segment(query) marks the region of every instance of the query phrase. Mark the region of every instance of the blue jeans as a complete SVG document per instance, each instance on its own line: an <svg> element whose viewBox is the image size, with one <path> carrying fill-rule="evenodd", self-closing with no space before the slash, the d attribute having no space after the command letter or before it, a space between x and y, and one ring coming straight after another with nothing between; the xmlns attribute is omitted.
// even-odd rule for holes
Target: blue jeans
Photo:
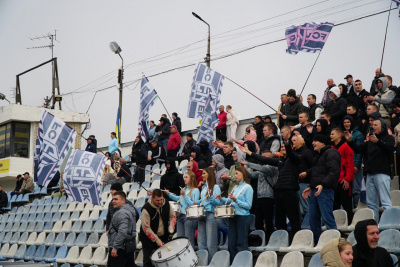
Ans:
<svg viewBox="0 0 400 267"><path fill-rule="evenodd" d="M208 251L208 262L211 262L211 260L214 255L218 250L218 223L214 216L215 215L211 212L206 212L206 218L198 221L198 246L200 250L203 249Z"/></svg>
<svg viewBox="0 0 400 267"><path fill-rule="evenodd" d="M165 152L167 152L167 148L168 138L164 139L159 141L159 142L164 149Z"/></svg>
<svg viewBox="0 0 400 267"><path fill-rule="evenodd" d="M308 213L309 213L309 198L305 199L302 196L303 191L310 186L306 183L299 183L299 185L300 189L297 191L297 195L299 199L300 209L300 214L304 215Z"/></svg>
<svg viewBox="0 0 400 267"><path fill-rule="evenodd" d="M248 236L250 220L250 216L248 215L240 216L242 215L237 215L234 217L229 219L228 238L228 250L230 254L230 262L232 263L234 258L238 252L248 250Z"/></svg>
<svg viewBox="0 0 400 267"><path fill-rule="evenodd" d="M361 190L363 175L363 170L361 167L356 174L355 172L354 180L352 184L352 192L354 200L353 202L355 207L356 206L357 206L360 199Z"/></svg>
<svg viewBox="0 0 400 267"><path fill-rule="evenodd" d="M197 222L198 221L192 220L186 220L186 218L184 214L180 214L179 218L178 216L177 219L177 237L187 237L191 243L194 249L195 245L195 230Z"/></svg>
<svg viewBox="0 0 400 267"><path fill-rule="evenodd" d="M337 229L336 223L333 214L334 190L329 188L325 189L325 187L317 197L313 195L318 191L315 189L312 190L310 195L309 210L310 217L309 218L310 226L314 236L314 244L317 245L318 241L321 234L321 217L328 230L331 229Z"/></svg>
<svg viewBox="0 0 400 267"><path fill-rule="evenodd" d="M381 202L382 206L385 210L392 207L392 204L390 194L390 176L385 174L368 174L366 183L367 203L368 207L374 211L374 218L377 223L379 222L379 202Z"/></svg>

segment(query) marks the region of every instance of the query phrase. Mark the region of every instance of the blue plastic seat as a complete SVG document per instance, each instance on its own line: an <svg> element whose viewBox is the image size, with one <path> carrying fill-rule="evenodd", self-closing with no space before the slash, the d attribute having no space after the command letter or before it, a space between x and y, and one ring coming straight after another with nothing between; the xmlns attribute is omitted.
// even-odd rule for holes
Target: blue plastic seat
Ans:
<svg viewBox="0 0 400 267"><path fill-rule="evenodd" d="M102 220L106 220L107 215L108 213L108 209L103 209L98 218L94 219L92 219L93 221Z"/></svg>
<svg viewBox="0 0 400 267"><path fill-rule="evenodd" d="M86 233L91 233L92 231L93 222L91 220L87 220L89 221L86 221L83 225L81 229L81 232Z"/></svg>
<svg viewBox="0 0 400 267"><path fill-rule="evenodd" d="M1 222L0 225L0 231L1 233L4 229L6 225L6 223L5 222Z"/></svg>
<svg viewBox="0 0 400 267"><path fill-rule="evenodd" d="M51 207L53 207L49 204L45 204L44 206L43 213L46 213L51 212Z"/></svg>
<svg viewBox="0 0 400 267"><path fill-rule="evenodd" d="M36 223L35 221L31 221L30 223L29 221L26 231L29 232L34 232L36 224Z"/></svg>
<svg viewBox="0 0 400 267"><path fill-rule="evenodd" d="M44 215L44 213L42 212L40 213L38 213L35 219L36 223L37 222L43 221Z"/></svg>
<svg viewBox="0 0 400 267"><path fill-rule="evenodd" d="M54 196L51 201L51 203L52 205L57 204L58 204L59 198L58 196Z"/></svg>
<svg viewBox="0 0 400 267"><path fill-rule="evenodd" d="M157 163L152 166L152 171L154 171L156 169L160 169L160 165Z"/></svg>
<svg viewBox="0 0 400 267"><path fill-rule="evenodd" d="M60 197L58 203L58 204L62 204L66 202L67 199L65 195L64 195Z"/></svg>
<svg viewBox="0 0 400 267"><path fill-rule="evenodd" d="M21 202L24 203L29 203L30 201L29 200L29 196L33 193L28 193L24 194L22 199Z"/></svg>
<svg viewBox="0 0 400 267"><path fill-rule="evenodd" d="M75 245L76 235L76 233L70 233L66 238L64 244L65 245L69 247L71 247Z"/></svg>
<svg viewBox="0 0 400 267"><path fill-rule="evenodd" d="M47 187L42 187L40 191L40 195L47 195Z"/></svg>
<svg viewBox="0 0 400 267"><path fill-rule="evenodd" d="M20 232L25 232L27 228L28 224L28 222L27 221L23 221L22 223L21 221L21 224L18 230Z"/></svg>
<svg viewBox="0 0 400 267"><path fill-rule="evenodd" d="M50 232L47 236L43 244L46 246L52 246L55 240L55 234L54 232Z"/></svg>
<svg viewBox="0 0 400 267"><path fill-rule="evenodd" d="M15 201L17 203L18 203L22 202L23 196L23 194L19 194ZM12 202L14 202L13 200Z"/></svg>
<svg viewBox="0 0 400 267"><path fill-rule="evenodd" d="M57 212L54 213L52 219L53 222L59 221L61 218L61 213L57 211Z"/></svg>
<svg viewBox="0 0 400 267"><path fill-rule="evenodd" d="M69 263L65 263L60 266L61 267L70 267L70 264Z"/></svg>
<svg viewBox="0 0 400 267"><path fill-rule="evenodd" d="M38 196L40 195L40 192L41 190L39 186L35 186L34 191L33 193L29 193L29 195Z"/></svg>
<svg viewBox="0 0 400 267"><path fill-rule="evenodd" d="M15 214L9 214L7 221L8 223L12 222L11 223L13 222L15 218Z"/></svg>
<svg viewBox="0 0 400 267"><path fill-rule="evenodd" d="M74 222L70 231L66 231L69 232L79 233L81 231L82 227L82 221L78 220Z"/></svg>
<svg viewBox="0 0 400 267"><path fill-rule="evenodd" d="M398 267L398 261L399 261L396 255L392 254L389 255L391 256L393 263L393 267Z"/></svg>
<svg viewBox="0 0 400 267"><path fill-rule="evenodd" d="M246 250L247 251L242 251L236 254L236 255L232 263L231 267L253 267L253 256L251 252Z"/></svg>
<svg viewBox="0 0 400 267"><path fill-rule="evenodd" d="M44 231L44 221L41 221L37 222L37 223L35 227L34 232L40 233Z"/></svg>
<svg viewBox="0 0 400 267"><path fill-rule="evenodd" d="M33 260L36 261L40 261L42 260L44 256L46 251L46 247L43 245L42 245L38 247L33 257Z"/></svg>
<svg viewBox="0 0 400 267"><path fill-rule="evenodd" d="M130 190L130 191L135 190L139 190L140 189L140 185L136 182L134 182L131 187Z"/></svg>
<svg viewBox="0 0 400 267"><path fill-rule="evenodd" d="M13 258L16 260L20 260L23 259L25 252L26 254L27 246L24 244L23 244L20 246L19 247L16 253Z"/></svg>
<svg viewBox="0 0 400 267"><path fill-rule="evenodd" d="M75 211L71 214L70 219L70 220L74 220L72 221L77 220L78 220L80 216L80 212L79 211Z"/></svg>
<svg viewBox="0 0 400 267"><path fill-rule="evenodd" d="M28 232L22 232L22 234L19 239L18 242L19 245L26 244L24 243L28 240L29 234ZM1 240L1 236L0 238Z"/></svg>
<svg viewBox="0 0 400 267"><path fill-rule="evenodd" d="M17 244L19 240L21 234L19 233L21 232L15 232L12 236L9 242L11 244Z"/></svg>
<svg viewBox="0 0 400 267"><path fill-rule="evenodd" d="M142 187L146 188L146 189L150 188L151 184L150 186L150 181L146 181L142 183Z"/></svg>
<svg viewBox="0 0 400 267"><path fill-rule="evenodd" d="M216 252L212 258L208 267L229 267L230 265L230 255L228 251L224 250Z"/></svg>
<svg viewBox="0 0 400 267"><path fill-rule="evenodd" d="M52 246L49 246L47 250L46 251L46 252L42 258L42 261L46 261L48 259L52 259L56 256L56 252L57 252L56 248L53 244Z"/></svg>
<svg viewBox="0 0 400 267"><path fill-rule="evenodd" d="M310 260L309 265L309 266L316 267L324 267L323 263L322 262L320 253L316 253L318 254L314 254Z"/></svg>
<svg viewBox="0 0 400 267"><path fill-rule="evenodd" d="M379 223L379 230L381 231L389 229L395 229L400 230L400 220L399 222L400 214L400 208L394 207L384 210L381 216Z"/></svg>
<svg viewBox="0 0 400 267"><path fill-rule="evenodd" d="M35 206L38 205L39 201L36 197L32 202L31 205L31 206Z"/></svg>
<svg viewBox="0 0 400 267"><path fill-rule="evenodd" d="M68 249L67 246L63 246L59 248L55 255L56 256L49 257L45 256L44 259L45 262L49 263L54 262L58 259L62 259L66 258L68 253Z"/></svg>
<svg viewBox="0 0 400 267"><path fill-rule="evenodd" d="M80 233L77 238L76 237L75 243L74 245L79 247L82 248L86 246L87 237L86 233Z"/></svg>
<svg viewBox="0 0 400 267"><path fill-rule="evenodd" d="M10 213L24 214L24 209L28 208L29 210L29 206L25 206L25 207L23 206L21 206L17 208L16 213L15 210L16 207L13 208Z"/></svg>
<svg viewBox="0 0 400 267"><path fill-rule="evenodd" d="M111 185L109 184L105 186L102 192L110 192Z"/></svg>
<svg viewBox="0 0 400 267"><path fill-rule="evenodd" d="M60 220L63 222L68 221L66 220L70 220L70 215L72 214L68 211L67 211L63 212L63 213Z"/></svg>
<svg viewBox="0 0 400 267"><path fill-rule="evenodd" d="M32 246L29 246L25 253L23 257L23 260L33 260L33 257L36 251L36 246L34 245L30 245Z"/></svg>
<svg viewBox="0 0 400 267"><path fill-rule="evenodd" d="M47 212L44 217L43 220L44 222L48 222L52 221L52 213L51 212Z"/></svg>
<svg viewBox="0 0 400 267"><path fill-rule="evenodd" d="M93 227L92 232L99 233L104 233L105 231L105 225L103 220L100 220L96 221L96 222Z"/></svg>
<svg viewBox="0 0 400 267"><path fill-rule="evenodd" d="M140 197L142 198L137 199L134 205L137 210L138 210L140 214L138 215L141 215L141 210L144 205L146 201L146 198L144 197Z"/></svg>
<svg viewBox="0 0 400 267"><path fill-rule="evenodd" d="M289 245L289 235L287 231L285 230L278 230L274 232L273 232L266 247L265 248L266 251L279 251L279 248L282 247L288 247Z"/></svg>
<svg viewBox="0 0 400 267"><path fill-rule="evenodd" d="M44 211L45 206L43 205L38 205L37 207L36 214L41 213Z"/></svg>
<svg viewBox="0 0 400 267"><path fill-rule="evenodd" d="M86 242L86 245L92 246L90 245L96 245L99 241L99 235L96 233L91 233Z"/></svg>
<svg viewBox="0 0 400 267"><path fill-rule="evenodd" d="M2 222L7 222L9 215L10 214L2 214L1 221Z"/></svg>
<svg viewBox="0 0 400 267"><path fill-rule="evenodd" d="M378 247L379 246L384 248L390 253L400 251L400 233L398 230L392 229L382 231L379 235Z"/></svg>
<svg viewBox="0 0 400 267"><path fill-rule="evenodd" d="M12 237L12 232L6 232L6 233L3 239L1 240L2 244L9 243Z"/></svg>
<svg viewBox="0 0 400 267"><path fill-rule="evenodd" d="M58 247L64 246L63 245L65 241L65 237L66 237L65 233L61 232L63 233L59 233L56 237L53 243L53 245L54 245Z"/></svg>
<svg viewBox="0 0 400 267"><path fill-rule="evenodd" d="M17 214L18 212L18 207L13 207L10 212L10 214Z"/></svg>
<svg viewBox="0 0 400 267"><path fill-rule="evenodd" d="M309 230L311 229L309 221L309 213L308 213L304 216L303 221L301 227L302 230Z"/></svg>
<svg viewBox="0 0 400 267"><path fill-rule="evenodd" d="M27 212L28 213L24 213L23 216L22 216L20 221L23 222L27 222L29 218L30 214Z"/></svg>
<svg viewBox="0 0 400 267"><path fill-rule="evenodd" d="M30 209L29 210L29 214L35 214L38 207L38 205L31 205ZM37 200L36 198L35 200Z"/></svg>
<svg viewBox="0 0 400 267"><path fill-rule="evenodd" d="M45 204L46 198L41 198L38 203L38 206L43 206Z"/></svg>
<svg viewBox="0 0 400 267"><path fill-rule="evenodd" d="M11 229L11 232L17 232L20 226L20 223L18 222L14 222Z"/></svg>
<svg viewBox="0 0 400 267"><path fill-rule="evenodd" d="M51 208L51 212L53 212L54 213L59 211L59 209L60 205L58 204L53 204Z"/></svg>

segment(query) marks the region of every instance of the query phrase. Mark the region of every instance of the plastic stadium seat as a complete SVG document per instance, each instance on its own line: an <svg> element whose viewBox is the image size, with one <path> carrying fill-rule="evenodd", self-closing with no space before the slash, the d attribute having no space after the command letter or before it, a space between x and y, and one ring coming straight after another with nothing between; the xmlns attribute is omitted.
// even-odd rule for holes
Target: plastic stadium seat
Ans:
<svg viewBox="0 0 400 267"><path fill-rule="evenodd" d="M89 211L94 209L94 205L91 203L86 203L85 208L85 210L89 210Z"/></svg>
<svg viewBox="0 0 400 267"><path fill-rule="evenodd" d="M45 206L43 205L39 206L41 205L38 205L36 210L35 213L38 213L43 212Z"/></svg>
<svg viewBox="0 0 400 267"><path fill-rule="evenodd" d="M59 205L59 209L57 209L61 212L63 212L67 211L69 203L65 202L66 203L63 203Z"/></svg>
<svg viewBox="0 0 400 267"><path fill-rule="evenodd" d="M285 230L278 230L274 232L273 232L266 247L265 248L266 251L279 251L280 247L288 247L289 245L289 235L287 231Z"/></svg>
<svg viewBox="0 0 400 267"><path fill-rule="evenodd" d="M41 261L43 258L46 252L46 247L43 245L42 245L38 247L33 257L33 260L36 261Z"/></svg>
<svg viewBox="0 0 400 267"><path fill-rule="evenodd" d="M72 232L79 233L81 231L82 227L82 221L78 220L79 221L75 221L69 231L68 229L63 231L64 232L68 232L66 233Z"/></svg>
<svg viewBox="0 0 400 267"><path fill-rule="evenodd" d="M105 231L105 225L103 220L98 220L98 222L97 220L93 226L92 231L92 232L99 233L104 233Z"/></svg>
<svg viewBox="0 0 400 267"><path fill-rule="evenodd" d="M13 222L15 218L15 214L9 214L7 221L8 223L12 223Z"/></svg>
<svg viewBox="0 0 400 267"><path fill-rule="evenodd" d="M384 210L381 216L379 223L379 230L395 229L400 230L400 220L399 222L400 214L400 208L394 207Z"/></svg>
<svg viewBox="0 0 400 267"><path fill-rule="evenodd" d="M59 206L61 205L57 204L53 204L51 208L51 212L54 213L59 211Z"/></svg>
<svg viewBox="0 0 400 267"><path fill-rule="evenodd" d="M2 246L0 252L0 258L2 258L2 260L6 260L5 259L3 255L6 255L10 247L11 246L7 243L3 245Z"/></svg>
<svg viewBox="0 0 400 267"><path fill-rule="evenodd" d="M304 267L304 258L302 253L298 251L293 251L288 253L283 257L280 267Z"/></svg>
<svg viewBox="0 0 400 267"><path fill-rule="evenodd" d="M93 247L93 245L97 244L99 241L99 235L97 233L93 233L91 234L90 234L86 242L87 245L89 245Z"/></svg>
<svg viewBox="0 0 400 267"><path fill-rule="evenodd" d="M347 212L344 210L338 209L340 210L334 210L333 213L338 230L339 229L344 227L348 227L348 223Z"/></svg>
<svg viewBox="0 0 400 267"><path fill-rule="evenodd" d="M61 218L61 213L58 211L54 213L52 219L52 221L59 221Z"/></svg>
<svg viewBox="0 0 400 267"><path fill-rule="evenodd" d="M31 221L30 223L29 221L26 231L29 232L34 232L36 224L36 223L35 221Z"/></svg>
<svg viewBox="0 0 400 267"><path fill-rule="evenodd" d="M50 232L46 237L46 238L42 244L46 246L50 246L53 245L55 238L55 234L54 232Z"/></svg>
<svg viewBox="0 0 400 267"><path fill-rule="evenodd" d="M0 232L3 232L5 228L6 224L5 222L1 222L0 225Z"/></svg>
<svg viewBox="0 0 400 267"><path fill-rule="evenodd" d="M35 227L34 230L34 231L39 233L44 231L44 221L41 221L37 222Z"/></svg>
<svg viewBox="0 0 400 267"><path fill-rule="evenodd" d="M11 244L18 244L18 241L20 237L20 232L15 232L12 236L9 242Z"/></svg>
<svg viewBox="0 0 400 267"><path fill-rule="evenodd" d="M100 210L97 209L93 210L90 214L90 216L86 219L89 220L96 220L99 216L99 211Z"/></svg>
<svg viewBox="0 0 400 267"><path fill-rule="evenodd" d="M358 210L357 210L353 217L353 220L351 224L347 227L338 228L338 230L342 231L343 232L349 232L354 231L355 227L355 226L357 223L357 222L368 219L374 219L374 213L372 209L367 208L363 208Z"/></svg>
<svg viewBox="0 0 400 267"><path fill-rule="evenodd" d="M109 184L105 186L102 192L110 192L111 185Z"/></svg>
<svg viewBox="0 0 400 267"><path fill-rule="evenodd" d="M1 218L1 222L7 222L9 215L10 214L3 214Z"/></svg>
<svg viewBox="0 0 400 267"><path fill-rule="evenodd" d="M198 250L197 252L196 250L197 257L198 255L198 260L199 260L197 265L200 266L207 266L208 264L208 251L206 250Z"/></svg>
<svg viewBox="0 0 400 267"><path fill-rule="evenodd" d="M394 265L392 266L394 267L398 267L398 262L399 260L396 255L392 254L390 254L391 257Z"/></svg>
<svg viewBox="0 0 400 267"><path fill-rule="evenodd" d="M7 222L4 229L3 230L4 232L8 232L11 231L13 224L12 222Z"/></svg>
<svg viewBox="0 0 400 267"><path fill-rule="evenodd" d="M39 201L36 197L32 202L31 205L31 206L35 206L38 205Z"/></svg>
<svg viewBox="0 0 400 267"><path fill-rule="evenodd" d="M73 202L71 203L70 203L67 209L67 211L73 212L73 210L74 212L77 205L77 202Z"/></svg>
<svg viewBox="0 0 400 267"><path fill-rule="evenodd" d="M76 264L81 263L90 260L92 257L92 248L89 246L87 246L83 248L80 254L80 256L73 259L71 259L67 262Z"/></svg>
<svg viewBox="0 0 400 267"><path fill-rule="evenodd" d="M21 206L17 208L15 207L13 208L10 213L24 214L24 209L28 208L29 211L29 206L25 206L25 207L23 206ZM16 208L16 212L15 210Z"/></svg>
<svg viewBox="0 0 400 267"><path fill-rule="evenodd" d="M46 213L43 219L44 222L47 222L52 221L52 214L53 213L50 212Z"/></svg>
<svg viewBox="0 0 400 267"><path fill-rule="evenodd" d="M232 263L231 267L253 267L253 256L251 252L246 250L245 251L241 251L238 253L236 255Z"/></svg>
<svg viewBox="0 0 400 267"><path fill-rule="evenodd" d="M4 237L6 233L7 232L2 231L4 232L0 232L0 244L4 238Z"/></svg>
<svg viewBox="0 0 400 267"><path fill-rule="evenodd" d="M143 249L142 251L141 249L136 257L135 262L136 266L143 266ZM199 267L200 267L200 265L196 265Z"/></svg>
<svg viewBox="0 0 400 267"><path fill-rule="evenodd" d="M79 257L79 248L78 246L74 246L68 251L68 255L65 258L61 259L56 259L56 262L59 263L64 263L71 262L71 260L76 259Z"/></svg>
<svg viewBox="0 0 400 267"><path fill-rule="evenodd" d="M72 221L70 220L68 221L67 221L63 224L61 230L60 228L60 232L71 232L72 225ZM58 223L57 221L56 225Z"/></svg>
<svg viewBox="0 0 400 267"><path fill-rule="evenodd" d="M85 203L83 202L79 202L75 208L75 210L80 211L81 211L81 212L85 210Z"/></svg>
<svg viewBox="0 0 400 267"><path fill-rule="evenodd" d="M18 239L18 243L19 245L26 244L24 243L28 240L29 234L28 232L23 232L22 235L21 234L19 241Z"/></svg>
<svg viewBox="0 0 400 267"><path fill-rule="evenodd" d="M46 213L51 212L51 210L52 206L49 204L45 204L44 207L43 212Z"/></svg>
<svg viewBox="0 0 400 267"><path fill-rule="evenodd" d="M18 195L15 201L11 201L11 202L15 202L19 203L22 202L23 196L21 193L20 195Z"/></svg>
<svg viewBox="0 0 400 267"><path fill-rule="evenodd" d="M71 213L69 211L65 211L65 213L64 211L60 219L60 220L64 222L70 219L70 217Z"/></svg>
<svg viewBox="0 0 400 267"><path fill-rule="evenodd" d="M29 215L29 213L24 213L26 214L23 214L21 219L20 222L27 222L29 218L30 213Z"/></svg>
<svg viewBox="0 0 400 267"><path fill-rule="evenodd" d="M215 253L210 262L209 267L229 267L230 265L230 256L228 251L224 250L223 251L219 251Z"/></svg>
<svg viewBox="0 0 400 267"><path fill-rule="evenodd" d="M107 264L108 258L108 254L107 252L105 258L101 259L94 259L96 258L92 257L92 264L95 266L99 265L100 266L106 266Z"/></svg>
<svg viewBox="0 0 400 267"><path fill-rule="evenodd" d="M108 209L103 209L98 218L94 219L92 219L93 221L102 220L106 220L107 215L108 213Z"/></svg>
<svg viewBox="0 0 400 267"><path fill-rule="evenodd" d="M41 213L37 213L37 215L35 219L35 222L39 222L43 221L44 215L44 214L42 211Z"/></svg>
<svg viewBox="0 0 400 267"><path fill-rule="evenodd" d="M76 221L79 220L80 215L80 211L74 210L76 211L73 211L70 217L71 222L72 221Z"/></svg>
<svg viewBox="0 0 400 267"><path fill-rule="evenodd" d="M392 229L382 231L379 235L378 247L379 246L384 248L390 253L400 251L400 233L398 230Z"/></svg>
<svg viewBox="0 0 400 267"><path fill-rule="evenodd" d="M15 255L18 249L18 245L17 244L13 244L9 249L7 253L4 255L2 255L3 257L8 258L14 258Z"/></svg>
<svg viewBox="0 0 400 267"><path fill-rule="evenodd" d="M12 227L10 231L13 232L19 231L18 230L20 226L20 223L18 222L14 222L12 225Z"/></svg>
<svg viewBox="0 0 400 267"><path fill-rule="evenodd" d="M28 246L29 246L34 244L37 238L37 234L36 232L32 232L29 236L26 242L24 243Z"/></svg>
<svg viewBox="0 0 400 267"><path fill-rule="evenodd" d="M32 193L28 193L24 194L21 201L19 202L24 203L29 203L29 201L30 203L29 198Z"/></svg>
<svg viewBox="0 0 400 267"><path fill-rule="evenodd" d="M46 238L46 233L43 232L38 235L36 240L35 241L34 245L38 246L43 244Z"/></svg>
<svg viewBox="0 0 400 267"><path fill-rule="evenodd" d="M65 263L60 266L61 267L71 267L69 263Z"/></svg>
<svg viewBox="0 0 400 267"><path fill-rule="evenodd" d="M353 246L357 244L357 242L354 235L354 232L351 232L347 238L347 241Z"/></svg>
<svg viewBox="0 0 400 267"><path fill-rule="evenodd" d="M24 244L22 244L18 249L13 258L16 260L21 260L23 257L27 249L27 246Z"/></svg>
<svg viewBox="0 0 400 267"><path fill-rule="evenodd" d="M88 220L90 214L90 210L86 209L87 210L84 210L81 214L79 218L79 220L84 221Z"/></svg>
<svg viewBox="0 0 400 267"><path fill-rule="evenodd" d="M160 186L160 180L157 180L152 183L150 188L154 189L155 188L159 188Z"/></svg>
<svg viewBox="0 0 400 267"><path fill-rule="evenodd" d="M36 246L34 245L30 245L32 246L29 246L24 255L23 259L26 260L33 260L34 255L36 251Z"/></svg>
<svg viewBox="0 0 400 267"><path fill-rule="evenodd" d="M63 246L59 248L55 255L56 256L51 257L47 257L47 251L43 260L48 263L50 263L54 262L58 259L62 259L66 258L68 251L67 246ZM49 247L48 251L50 249Z"/></svg>
<svg viewBox="0 0 400 267"><path fill-rule="evenodd" d="M40 191L40 195L47 195L47 187L42 187Z"/></svg>
<svg viewBox="0 0 400 267"><path fill-rule="evenodd" d="M57 246L55 247L59 247L63 246L63 245L65 241L65 237L66 237L65 233L59 233L55 239L53 243L53 245Z"/></svg>
<svg viewBox="0 0 400 267"><path fill-rule="evenodd" d="M131 190L128 195L127 197L128 199L132 198L133 199L137 199L137 190Z"/></svg>
<svg viewBox="0 0 400 267"><path fill-rule="evenodd" d="M87 238L87 237L86 233L80 233L77 237L75 241L74 245L79 247L82 248L86 246Z"/></svg>
<svg viewBox="0 0 400 267"><path fill-rule="evenodd" d="M22 222L21 222L20 226L18 230L18 231L24 233L22 232L26 232L28 224L28 222L26 221Z"/></svg>
<svg viewBox="0 0 400 267"><path fill-rule="evenodd" d="M324 267L323 263L322 262L320 253L318 253L314 255L313 254L312 258L311 258L308 266L317 267Z"/></svg>
<svg viewBox="0 0 400 267"><path fill-rule="evenodd" d="M265 245L266 247L265 241L266 243L265 236L265 232L261 230L255 230L250 233L252 235L257 235L261 238L262 242L260 246L256 247L249 247L249 250L252 251L264 251ZM227 243L226 241L225 243Z"/></svg>
<svg viewBox="0 0 400 267"><path fill-rule="evenodd" d="M4 235L6 236L1 240L2 244L9 243L9 242L11 239L13 233L12 232L8 232Z"/></svg>
<svg viewBox="0 0 400 267"><path fill-rule="evenodd" d="M133 183L130 189L131 190L139 190L140 189L140 185L136 182L134 183Z"/></svg>
<svg viewBox="0 0 400 267"><path fill-rule="evenodd" d="M324 245L331 240L336 238L340 238L341 236L340 232L337 230L332 229L330 230L323 231L319 239L318 244L314 247L305 249L305 253L316 254L314 253L319 253Z"/></svg>
<svg viewBox="0 0 400 267"><path fill-rule="evenodd" d="M103 247L98 247L94 252L92 257L89 259L81 261L82 264L88 264L86 265L93 264L95 261L100 260L104 260L106 257L106 249Z"/></svg>
<svg viewBox="0 0 400 267"><path fill-rule="evenodd" d="M141 197L143 198L138 198L134 205L136 209L140 212L139 210L141 210L141 209L144 205L146 201L145 197Z"/></svg>
<svg viewBox="0 0 400 267"><path fill-rule="evenodd" d="M53 230L55 223L54 223L50 221L51 222L47 222L44 227L43 230L43 232L48 233L53 232Z"/></svg>
<svg viewBox="0 0 400 267"><path fill-rule="evenodd" d="M44 198L45 200L44 205L46 206L50 206L52 201L52 198L50 197L46 197Z"/></svg>
<svg viewBox="0 0 400 267"><path fill-rule="evenodd" d="M314 240L313 234L311 230L299 230L294 236L291 246L287 247L281 247L278 251L284 253L294 251L303 251L308 248L312 248L314 244L313 238Z"/></svg>
<svg viewBox="0 0 400 267"><path fill-rule="evenodd" d="M254 267L261 267L265 266L274 267L278 267L278 261L276 252L272 251L266 251L260 254ZM311 264L310 266L312 266Z"/></svg>
<svg viewBox="0 0 400 267"><path fill-rule="evenodd" d="M107 249L108 247L108 237L106 233L103 233L101 236L99 241L96 244L90 245L95 248L102 246L106 247Z"/></svg>
<svg viewBox="0 0 400 267"><path fill-rule="evenodd" d="M36 217L36 213L33 213L29 214L29 216L27 220L29 222L35 221Z"/></svg>
<svg viewBox="0 0 400 267"><path fill-rule="evenodd" d="M63 244L69 247L73 247L75 244L76 237L76 233L70 233L66 238L64 243Z"/></svg>

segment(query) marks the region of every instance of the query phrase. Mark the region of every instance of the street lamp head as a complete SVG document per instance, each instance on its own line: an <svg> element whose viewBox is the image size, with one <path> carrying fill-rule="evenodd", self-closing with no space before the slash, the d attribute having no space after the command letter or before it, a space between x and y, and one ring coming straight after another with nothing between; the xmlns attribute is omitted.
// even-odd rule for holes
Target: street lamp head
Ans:
<svg viewBox="0 0 400 267"><path fill-rule="evenodd" d="M199 15L198 15L194 12L192 12L192 15L200 20L204 21L203 20Z"/></svg>
<svg viewBox="0 0 400 267"><path fill-rule="evenodd" d="M109 46L112 52L116 53L114 54L119 54L122 50L116 42L111 42Z"/></svg>
<svg viewBox="0 0 400 267"><path fill-rule="evenodd" d="M10 102L6 97L4 94L0 93L0 100L5 100L9 102L10 104Z"/></svg>

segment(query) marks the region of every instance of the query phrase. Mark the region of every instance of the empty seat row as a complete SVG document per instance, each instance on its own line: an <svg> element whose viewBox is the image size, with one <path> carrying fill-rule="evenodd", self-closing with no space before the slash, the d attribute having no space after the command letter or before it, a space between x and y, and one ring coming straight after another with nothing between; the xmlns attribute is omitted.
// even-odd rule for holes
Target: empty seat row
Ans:
<svg viewBox="0 0 400 267"><path fill-rule="evenodd" d="M94 264L99 265L106 265L108 257L105 247L99 247L95 249L94 253L93 254L92 247L88 246L83 248L81 252L79 251L79 247L77 246L73 246L68 252L67 257L66 257L62 259L57 259L56 262L59 263L81 264L90 265Z"/></svg>

